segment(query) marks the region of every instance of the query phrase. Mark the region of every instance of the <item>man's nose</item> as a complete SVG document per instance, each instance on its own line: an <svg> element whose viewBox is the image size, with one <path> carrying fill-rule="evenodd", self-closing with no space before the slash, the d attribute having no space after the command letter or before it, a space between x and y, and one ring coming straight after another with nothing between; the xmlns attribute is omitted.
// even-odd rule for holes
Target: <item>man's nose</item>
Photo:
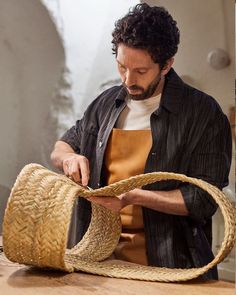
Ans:
<svg viewBox="0 0 236 295"><path fill-rule="evenodd" d="M135 85L136 81L134 74L130 73L132 72L127 71L125 75L125 81L124 81L127 87L129 87Z"/></svg>

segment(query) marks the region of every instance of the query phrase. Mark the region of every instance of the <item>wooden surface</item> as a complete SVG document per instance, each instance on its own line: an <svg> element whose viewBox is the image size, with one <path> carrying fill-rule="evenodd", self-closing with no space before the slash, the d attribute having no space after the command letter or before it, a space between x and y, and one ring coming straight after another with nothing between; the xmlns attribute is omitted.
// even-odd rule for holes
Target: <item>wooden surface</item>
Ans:
<svg viewBox="0 0 236 295"><path fill-rule="evenodd" d="M235 294L235 287L233 283L218 281L204 282L194 281L183 283L170 283L148 282L136 281L132 280L116 279L81 273L76 273L66 274L61 272L40 270L35 268L16 264L10 262L0 254L0 294L9 295L37 295L41 294L50 295L61 295L66 294L75 295L101 295L129 295L133 294L138 295L165 295L169 294L174 295L231 295Z"/></svg>
<svg viewBox="0 0 236 295"><path fill-rule="evenodd" d="M87 295L91 294L98 295L121 295L125 294L130 295L132 294L139 295L164 295L168 294L175 295L231 295L235 294L234 284L220 281L201 282L171 283L145 282L130 280L116 279L81 273L74 273L68 274L52 271L44 271L34 268L9 264L5 266L6 262L0 261L0 293L6 295L31 295L46 294L55 295L72 294Z"/></svg>

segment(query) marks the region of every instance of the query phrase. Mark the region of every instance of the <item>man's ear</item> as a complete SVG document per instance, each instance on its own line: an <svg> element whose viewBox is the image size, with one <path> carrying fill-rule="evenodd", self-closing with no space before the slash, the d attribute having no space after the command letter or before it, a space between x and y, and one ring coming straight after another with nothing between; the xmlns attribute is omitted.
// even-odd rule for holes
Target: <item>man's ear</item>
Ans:
<svg viewBox="0 0 236 295"><path fill-rule="evenodd" d="M174 57L171 57L171 58L167 60L165 65L161 71L162 76L164 76L168 73L172 66L174 62Z"/></svg>

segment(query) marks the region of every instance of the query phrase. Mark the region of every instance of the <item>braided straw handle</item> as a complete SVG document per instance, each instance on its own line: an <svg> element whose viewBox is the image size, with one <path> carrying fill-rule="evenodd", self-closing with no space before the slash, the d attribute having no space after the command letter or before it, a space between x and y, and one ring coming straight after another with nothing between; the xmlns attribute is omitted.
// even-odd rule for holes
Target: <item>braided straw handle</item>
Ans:
<svg viewBox="0 0 236 295"><path fill-rule="evenodd" d="M236 215L235 210L225 195L216 187L202 180L188 177L181 174L157 172L135 176L96 190L88 191L66 177L51 171L37 164L29 164L23 168L18 176L10 195L3 222L3 245L5 254L9 260L20 263L63 270L68 272L81 271L110 277L134 279L152 281L162 281L169 282L190 280L203 274L226 257L233 247L236 239ZM102 261L112 254L119 240L121 229L121 224L119 215L99 205L92 204L92 215L89 227L82 240L71 250L66 249L69 228L72 212L77 196L87 197L92 196L115 196L139 187L162 180L177 180L191 183L201 188L209 193L219 206L223 214L225 225L224 239L217 255L210 263L200 268L182 269L174 269L144 266L113 260Z"/></svg>

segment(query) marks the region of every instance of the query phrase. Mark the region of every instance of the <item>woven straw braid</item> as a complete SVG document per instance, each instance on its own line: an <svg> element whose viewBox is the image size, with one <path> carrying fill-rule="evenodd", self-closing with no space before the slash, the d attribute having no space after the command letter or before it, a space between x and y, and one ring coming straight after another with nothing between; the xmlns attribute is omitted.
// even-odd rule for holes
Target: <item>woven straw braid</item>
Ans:
<svg viewBox="0 0 236 295"><path fill-rule="evenodd" d="M57 269L69 272L80 271L111 277L143 280L172 282L189 280L198 277L223 260L232 249L236 239L236 215L235 210L225 195L217 188L207 182L180 174L162 172L150 173L136 176L96 190L90 191L78 185L65 176L51 171L37 164L29 164L22 169L12 189L4 217L3 228L3 245L5 254L9 260L24 264ZM73 249L66 249L69 229L73 207L78 196L84 197L95 196L115 196L144 185L162 180L177 180L191 183L201 188L209 193L219 206L223 214L225 225L224 239L217 255L210 263L200 268L184 269L174 269L144 266L113 260L102 261L111 255L119 240L121 229L121 223L119 215L99 205L92 204L92 215L89 227L82 240Z"/></svg>

